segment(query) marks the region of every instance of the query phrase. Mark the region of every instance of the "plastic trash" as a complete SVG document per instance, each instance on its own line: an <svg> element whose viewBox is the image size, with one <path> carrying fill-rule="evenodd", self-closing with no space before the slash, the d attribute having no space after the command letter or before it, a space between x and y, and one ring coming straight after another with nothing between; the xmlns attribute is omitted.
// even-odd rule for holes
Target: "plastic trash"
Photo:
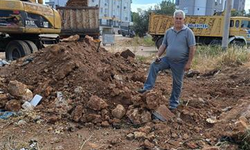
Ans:
<svg viewBox="0 0 250 150"><path fill-rule="evenodd" d="M5 111L6 112L2 111L0 113L0 119L4 119L5 120L14 115L15 115L15 112Z"/></svg>
<svg viewBox="0 0 250 150"><path fill-rule="evenodd" d="M31 100L30 104L35 107L35 105L36 107L41 100L42 98L42 96L41 96L37 94L36 94L32 100Z"/></svg>
<svg viewBox="0 0 250 150"><path fill-rule="evenodd" d="M28 111L32 111L34 108L34 107L30 102L26 101L25 102L22 106L22 108Z"/></svg>
<svg viewBox="0 0 250 150"><path fill-rule="evenodd" d="M60 90L58 93L57 91L57 97L60 102L63 101L64 101L63 94Z"/></svg>
<svg viewBox="0 0 250 150"><path fill-rule="evenodd" d="M5 60L0 59L0 65L1 67L7 65L11 64Z"/></svg>

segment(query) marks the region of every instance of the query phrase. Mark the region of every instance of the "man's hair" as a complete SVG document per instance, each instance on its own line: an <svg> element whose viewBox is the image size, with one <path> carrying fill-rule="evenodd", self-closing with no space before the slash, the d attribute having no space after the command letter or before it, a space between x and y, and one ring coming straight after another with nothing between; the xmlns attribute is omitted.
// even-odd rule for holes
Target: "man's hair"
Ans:
<svg viewBox="0 0 250 150"><path fill-rule="evenodd" d="M177 14L181 14L183 17L184 20L185 18L185 12L181 10L176 10L174 13L174 18Z"/></svg>

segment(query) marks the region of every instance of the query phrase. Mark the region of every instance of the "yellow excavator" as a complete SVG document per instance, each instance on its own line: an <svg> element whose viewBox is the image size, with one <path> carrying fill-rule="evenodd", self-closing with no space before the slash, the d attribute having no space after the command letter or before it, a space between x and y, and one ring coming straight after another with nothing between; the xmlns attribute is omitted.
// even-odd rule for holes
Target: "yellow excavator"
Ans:
<svg viewBox="0 0 250 150"><path fill-rule="evenodd" d="M0 51L5 52L6 60L14 60L27 55L33 53L44 46L46 44L53 44L59 42L59 36L57 36L61 31L61 18L58 12L54 9L49 6L43 5L43 0L0 0Z"/></svg>

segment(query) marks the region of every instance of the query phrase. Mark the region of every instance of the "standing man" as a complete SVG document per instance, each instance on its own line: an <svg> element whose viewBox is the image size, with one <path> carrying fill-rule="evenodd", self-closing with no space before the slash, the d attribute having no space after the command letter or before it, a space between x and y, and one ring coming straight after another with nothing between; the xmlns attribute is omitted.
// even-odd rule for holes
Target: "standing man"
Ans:
<svg viewBox="0 0 250 150"><path fill-rule="evenodd" d="M138 91L139 93L143 93L150 90L154 87L156 78L159 71L166 69L170 69L172 73L173 84L172 87L172 91L170 99L169 109L172 110L176 109L179 104L179 99L181 92L183 82L184 72L189 70L194 56L196 43L194 34L191 29L184 25L185 13L181 10L176 10L173 17L174 21L174 26L166 31L162 44L157 52L155 61L151 64L148 76L143 88ZM166 49L166 56L159 58L164 52Z"/></svg>

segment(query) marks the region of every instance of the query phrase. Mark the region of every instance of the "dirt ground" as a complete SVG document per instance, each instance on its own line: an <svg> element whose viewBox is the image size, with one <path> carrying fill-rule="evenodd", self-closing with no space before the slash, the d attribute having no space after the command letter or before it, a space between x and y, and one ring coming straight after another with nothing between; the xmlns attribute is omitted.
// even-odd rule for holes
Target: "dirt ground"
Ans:
<svg viewBox="0 0 250 150"><path fill-rule="evenodd" d="M168 99L171 93L171 72L165 71L159 73L155 88L151 91L141 95L136 91L141 88L146 78L149 63L143 63L135 59L133 53L124 50L129 49L137 55L148 56L155 52L155 48L136 47L134 50L120 43L127 42L132 39L117 38L117 44L113 47L109 46L101 47L97 53L97 44L90 39L79 42L63 42L16 61L7 66L0 68L0 92L0 110L16 111L15 115L6 119L0 119L0 149L7 150L17 149L58 150L103 150L108 149L115 150L158 149L174 150L199 149L216 149L235 150L240 148L240 137L244 136L244 130L249 127L250 111L250 63L235 67L230 67L219 70L212 70L204 73L194 72L185 75L183 90L181 98L181 103L176 112L169 112L168 116L174 116L163 122L153 117L152 113L162 104L168 106ZM27 97L32 97L36 94L40 94L43 98L39 105L32 111L24 111L21 107ZM57 95L62 92L62 96Z"/></svg>

